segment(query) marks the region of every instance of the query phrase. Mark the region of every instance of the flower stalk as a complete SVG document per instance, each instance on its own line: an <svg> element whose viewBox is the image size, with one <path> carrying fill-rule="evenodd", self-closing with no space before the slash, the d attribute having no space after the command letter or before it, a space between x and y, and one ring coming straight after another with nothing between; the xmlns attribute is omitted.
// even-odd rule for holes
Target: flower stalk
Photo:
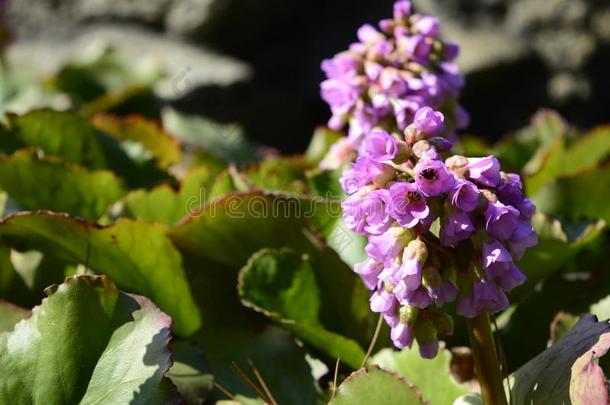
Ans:
<svg viewBox="0 0 610 405"><path fill-rule="evenodd" d="M482 398L485 405L507 405L507 402L504 390L501 370L494 341L489 314L486 312L481 312L478 316L467 320L468 329L477 377L480 385Z"/></svg>

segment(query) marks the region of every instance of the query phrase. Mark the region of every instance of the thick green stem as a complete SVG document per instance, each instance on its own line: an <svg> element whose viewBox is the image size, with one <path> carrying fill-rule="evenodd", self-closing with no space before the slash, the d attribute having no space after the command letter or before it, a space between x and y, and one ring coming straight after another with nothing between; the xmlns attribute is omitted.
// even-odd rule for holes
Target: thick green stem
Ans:
<svg viewBox="0 0 610 405"><path fill-rule="evenodd" d="M476 317L468 320L468 328L475 368L480 385L483 401L485 405L507 405L502 379L502 375L494 341L490 320L488 313L483 312Z"/></svg>

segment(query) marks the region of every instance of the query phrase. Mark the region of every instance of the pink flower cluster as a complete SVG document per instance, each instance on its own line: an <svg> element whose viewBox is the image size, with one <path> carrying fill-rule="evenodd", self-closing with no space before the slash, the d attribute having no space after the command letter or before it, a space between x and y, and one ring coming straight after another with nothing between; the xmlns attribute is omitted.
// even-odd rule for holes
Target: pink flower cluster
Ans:
<svg viewBox="0 0 610 405"><path fill-rule="evenodd" d="M393 19L381 20L377 28L367 24L358 29L358 42L352 44L348 50L322 62L322 68L328 77L321 85L322 98L330 105L332 116L328 124L331 129L340 130L348 123L349 142L336 145L336 153L341 154L348 148L357 149L360 145L363 137L380 124L389 131L403 131L411 124L422 107L430 107L443 113L446 118L444 123L446 136L452 140L454 131L467 125L469 115L455 102L464 83L458 67L453 61L457 57L459 50L457 44L442 41L438 19L414 13L409 1L401 0L395 3ZM437 125L437 120L430 116L429 125ZM420 120L423 126L429 123Z"/></svg>
<svg viewBox="0 0 610 405"><path fill-rule="evenodd" d="M443 159L443 152L430 143L442 126L442 114L429 109L415 120L416 130L404 135L390 134L382 130L373 130L364 139L361 151L352 167L343 173L341 184L348 196L342 204L344 222L352 230L368 237L367 260L355 266L355 271L373 293L370 302L371 310L382 314L392 330L391 337L397 348L409 347L417 339L422 357L434 357L438 349L438 334L452 334L452 319L443 309L446 304L457 301L457 314L472 318L482 311L493 313L506 309L509 304L506 294L526 279L514 262L522 257L526 249L538 243L530 221L536 207L523 194L519 175L502 172L496 157L468 158L454 154Z"/></svg>

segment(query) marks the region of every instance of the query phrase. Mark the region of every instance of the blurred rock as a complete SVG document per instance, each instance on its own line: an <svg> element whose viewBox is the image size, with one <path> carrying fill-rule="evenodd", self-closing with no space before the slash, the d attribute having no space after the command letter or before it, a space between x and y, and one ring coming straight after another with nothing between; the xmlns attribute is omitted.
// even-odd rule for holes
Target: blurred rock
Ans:
<svg viewBox="0 0 610 405"><path fill-rule="evenodd" d="M20 38L42 38L60 49L67 37L70 43L94 24L121 24L146 30L137 45L150 49L157 42L165 44L156 51L170 55L166 57L174 75L186 75L191 81L180 94L175 106L192 112L198 112L222 121L240 121L254 137L290 152L303 150L314 127L327 119L329 111L319 98L320 60L344 49L355 39L355 30L364 23L377 21L390 13L393 0L312 0L308 2L276 0L11 0L8 16ZM610 2L598 0L412 0L419 11L440 16L445 36L461 43L462 54L459 61L468 78L462 99L473 118L470 131L498 138L506 130L518 128L541 106L557 108L570 120L582 126L590 126L599 121L610 121L610 104L606 100L610 85ZM187 54L193 56L202 51L202 59L183 60L180 55ZM224 59L217 53L210 54L209 47L232 58ZM249 67L252 73L248 81L242 81ZM171 48L188 49L171 53ZM123 42L119 34L112 41ZM182 44L192 44L186 48L179 48Z"/></svg>

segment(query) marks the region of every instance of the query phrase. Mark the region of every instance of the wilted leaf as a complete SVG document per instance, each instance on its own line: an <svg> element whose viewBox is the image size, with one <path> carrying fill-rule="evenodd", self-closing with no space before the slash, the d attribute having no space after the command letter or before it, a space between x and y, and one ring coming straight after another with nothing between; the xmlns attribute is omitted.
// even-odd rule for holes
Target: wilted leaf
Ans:
<svg viewBox="0 0 610 405"><path fill-rule="evenodd" d="M263 249L252 256L239 275L239 293L245 305L263 313L306 342L333 358L339 358L353 368L358 368L364 357L364 350L354 341L329 331L320 321L321 295L316 279L319 275L306 255L301 256L288 249L277 250Z"/></svg>
<svg viewBox="0 0 610 405"><path fill-rule="evenodd" d="M106 277L81 276L67 279L61 286L54 286L48 289L49 297L33 310L31 318L18 324L13 332L0 335L0 402L14 404L28 404L40 402L59 404L129 403L134 404L169 403L180 403L180 399L175 390L163 376L171 364L170 354L166 347L170 337L171 319L145 298L120 292Z"/></svg>
<svg viewBox="0 0 610 405"><path fill-rule="evenodd" d="M121 180L111 172L106 170L89 171L80 165L66 163L54 157L44 157L32 150L21 150L6 158L0 157L0 186L22 207L29 210L48 209L61 212L65 212L91 220L98 219L106 210L108 206L123 196L126 192Z"/></svg>
<svg viewBox="0 0 610 405"><path fill-rule="evenodd" d="M544 403L554 404L569 403L569 393L571 368L575 361L589 350L597 343L600 336L610 331L610 324L606 322L598 322L593 315L583 315L578 324L567 333L560 340L545 351L524 365L511 375L511 397L515 404Z"/></svg>
<svg viewBox="0 0 610 405"><path fill-rule="evenodd" d="M372 367L368 369L361 369L352 373L338 388L335 396L328 405L369 405L374 404L395 405L408 405L423 404L424 402L421 395L415 386L403 378L392 372L384 371L376 367Z"/></svg>
<svg viewBox="0 0 610 405"><path fill-rule="evenodd" d="M395 351L391 349L384 349L375 355L370 361L371 364L375 364L383 369L395 371L418 387L424 398L432 404L452 404L455 399L469 392L467 385L463 384L458 384L453 378L451 374L450 365L452 354L442 346L438 354L434 359L424 359L420 356L416 343L412 349L404 349L400 351Z"/></svg>
<svg viewBox="0 0 610 405"><path fill-rule="evenodd" d="M193 300L182 266L182 258L165 234L165 226L124 219L113 225L104 227L64 215L47 212L19 214L5 218L0 223L0 235L11 244L35 249L73 263L82 263L96 272L105 274L113 278L122 288L148 296L173 317L175 323L174 328L177 334L187 335L198 329L200 325L199 311Z"/></svg>
<svg viewBox="0 0 610 405"><path fill-rule="evenodd" d="M595 345L575 361L571 369L571 376L569 394L573 405L606 404L610 402L608 392L608 386L606 377L601 367L597 364L597 360L606 354L610 346L610 333L603 333Z"/></svg>

